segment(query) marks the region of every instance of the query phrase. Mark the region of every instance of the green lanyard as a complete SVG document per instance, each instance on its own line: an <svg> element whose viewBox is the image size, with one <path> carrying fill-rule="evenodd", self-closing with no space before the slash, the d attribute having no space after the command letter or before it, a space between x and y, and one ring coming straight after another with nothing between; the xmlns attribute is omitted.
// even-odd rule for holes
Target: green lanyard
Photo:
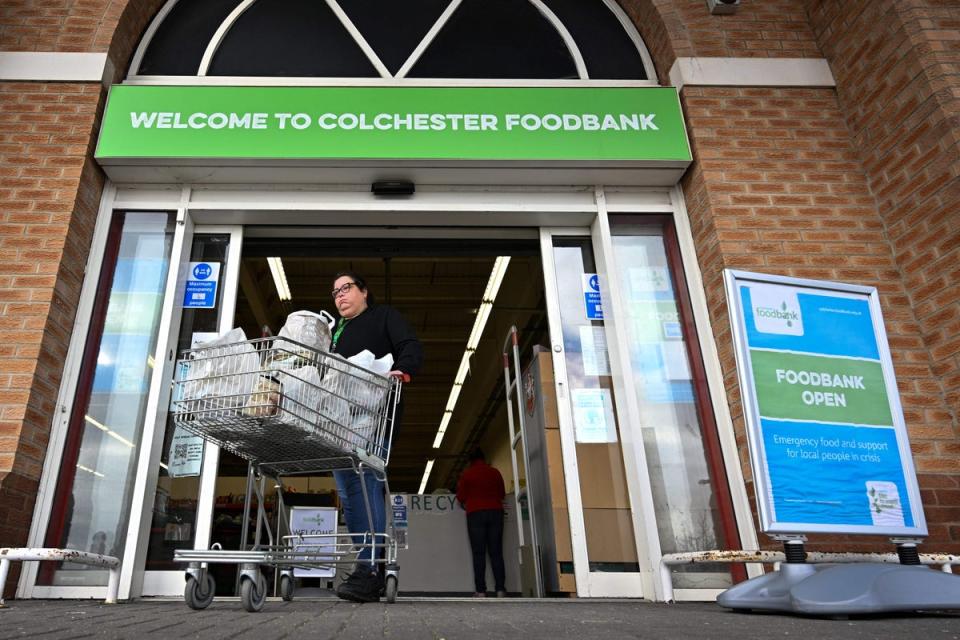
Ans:
<svg viewBox="0 0 960 640"><path fill-rule="evenodd" d="M345 327L349 320L341 317L332 339L332 349L335 350L340 337Z"/></svg>

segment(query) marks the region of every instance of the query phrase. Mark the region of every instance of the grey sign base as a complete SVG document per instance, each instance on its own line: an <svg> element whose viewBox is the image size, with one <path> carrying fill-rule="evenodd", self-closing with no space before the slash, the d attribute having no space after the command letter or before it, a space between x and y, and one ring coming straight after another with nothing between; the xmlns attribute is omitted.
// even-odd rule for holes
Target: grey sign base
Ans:
<svg viewBox="0 0 960 640"><path fill-rule="evenodd" d="M718 596L717 603L724 607L736 610L766 610L825 616L834 616L927 610L960 609L960 576L937 571L923 566L887 564L849 564L829 565L783 564L780 570L757 577L735 586Z"/></svg>

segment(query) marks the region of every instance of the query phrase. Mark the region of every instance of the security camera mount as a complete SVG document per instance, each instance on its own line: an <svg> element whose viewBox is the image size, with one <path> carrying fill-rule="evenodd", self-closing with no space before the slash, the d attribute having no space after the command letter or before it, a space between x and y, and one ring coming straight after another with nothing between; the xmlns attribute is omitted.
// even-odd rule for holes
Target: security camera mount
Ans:
<svg viewBox="0 0 960 640"><path fill-rule="evenodd" d="M711 14L716 15L727 15L736 13L737 9L740 4L740 0L706 0L706 3Z"/></svg>

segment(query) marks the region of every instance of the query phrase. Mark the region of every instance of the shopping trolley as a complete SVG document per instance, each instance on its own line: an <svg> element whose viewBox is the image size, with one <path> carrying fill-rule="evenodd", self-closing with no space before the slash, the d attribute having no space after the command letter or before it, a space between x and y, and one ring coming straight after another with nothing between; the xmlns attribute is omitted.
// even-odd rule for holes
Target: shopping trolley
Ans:
<svg viewBox="0 0 960 640"><path fill-rule="evenodd" d="M184 600L193 609L205 609L213 600L216 585L208 567L211 563L236 564L239 568L241 603L250 612L261 610L269 589L262 568L271 566L279 572L279 593L284 600L294 599L294 568L329 568L350 563L355 553L369 548L372 568L379 562L385 565L385 596L388 603L395 602L399 577L397 560L398 540L405 545L405 531L394 531L391 508L385 507L389 519L384 533L349 534L293 534L289 529L287 510L283 501L283 477L338 470L372 473L385 482L385 495L390 496L386 473L396 412L402 389L401 380L377 375L346 360L286 338L274 337L186 350L177 362L170 411L176 425L249 461L240 550L224 550L217 543L205 550L175 550L174 561L188 563ZM276 481L275 536L265 506L266 478ZM254 544L245 544L254 498L256 503ZM371 499L362 483L367 520L372 523Z"/></svg>

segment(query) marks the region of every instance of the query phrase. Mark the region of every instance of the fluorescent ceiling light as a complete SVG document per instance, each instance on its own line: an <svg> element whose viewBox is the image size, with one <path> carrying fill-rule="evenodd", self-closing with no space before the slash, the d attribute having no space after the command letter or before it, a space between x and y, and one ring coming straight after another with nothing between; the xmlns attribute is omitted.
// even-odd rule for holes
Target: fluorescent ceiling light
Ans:
<svg viewBox="0 0 960 640"><path fill-rule="evenodd" d="M470 359L473 353L473 350L468 350L463 354L460 366L456 375L454 383L456 385L461 385L465 382L466 377L470 370Z"/></svg>
<svg viewBox="0 0 960 640"><path fill-rule="evenodd" d="M103 479L105 475L93 469L87 467L81 464L76 464L77 468L92 474Z"/></svg>
<svg viewBox="0 0 960 640"><path fill-rule="evenodd" d="M452 417L452 413L448 411L445 411L438 430L433 444L433 448L439 448L440 444L441 444L446 430Z"/></svg>
<svg viewBox="0 0 960 640"><path fill-rule="evenodd" d="M484 302L479 307L471 333L468 339L467 346L467 351L475 351L478 345L487 321L492 310L492 303Z"/></svg>
<svg viewBox="0 0 960 640"><path fill-rule="evenodd" d="M462 390L462 385L455 384L452 388L448 400L445 410L446 412L450 412L452 413L456 405L459 396Z"/></svg>
<svg viewBox="0 0 960 640"><path fill-rule="evenodd" d="M482 301L488 301L492 303L495 299L505 274L510 261L510 256L499 256L496 260L486 287Z"/></svg>
<svg viewBox="0 0 960 640"><path fill-rule="evenodd" d="M439 448L450 420L466 378L470 371L470 359L476 350L492 310L495 299L501 285L510 261L510 256L498 256L494 263L466 345L444 413L433 444L434 449Z"/></svg>
<svg viewBox="0 0 960 640"><path fill-rule="evenodd" d="M267 259L279 297L280 301L288 301L292 299L291 291L290 291L281 258L277 257L268 257Z"/></svg>
<svg viewBox="0 0 960 640"><path fill-rule="evenodd" d="M111 437L131 448L135 448L135 446L132 442L115 432L105 425L99 422L90 416L85 414L85 420L92 425L104 432Z"/></svg>
<svg viewBox="0 0 960 640"><path fill-rule="evenodd" d="M90 416L85 414L85 419L87 422L103 431L108 432L109 428Z"/></svg>
<svg viewBox="0 0 960 640"><path fill-rule="evenodd" d="M427 462L424 473L418 492L418 494L423 494L427 484L431 472L435 461L434 459L429 459Z"/></svg>

